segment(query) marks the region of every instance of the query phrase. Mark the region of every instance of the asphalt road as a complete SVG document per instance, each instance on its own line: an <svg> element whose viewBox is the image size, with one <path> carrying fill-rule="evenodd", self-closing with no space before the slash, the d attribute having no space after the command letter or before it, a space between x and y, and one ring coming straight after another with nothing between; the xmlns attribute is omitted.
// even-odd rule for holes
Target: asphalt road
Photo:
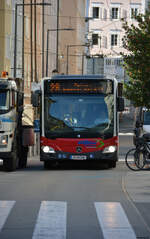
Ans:
<svg viewBox="0 0 150 239"><path fill-rule="evenodd" d="M150 232L144 221L146 219L150 226L150 219L148 215L150 204L149 202L135 202L131 201L124 184L127 175L129 171L123 161L119 161L115 169L101 169L91 168L79 165L75 167L68 165L55 168L51 170L44 170L43 165L38 158L30 158L26 169L10 173L5 173L0 165L0 239L67 239L80 239L84 238L89 239L113 239L126 238L130 239L139 238L150 238ZM132 140L131 136L127 135L120 137L120 153L125 152L127 148L131 146L130 140Z"/></svg>

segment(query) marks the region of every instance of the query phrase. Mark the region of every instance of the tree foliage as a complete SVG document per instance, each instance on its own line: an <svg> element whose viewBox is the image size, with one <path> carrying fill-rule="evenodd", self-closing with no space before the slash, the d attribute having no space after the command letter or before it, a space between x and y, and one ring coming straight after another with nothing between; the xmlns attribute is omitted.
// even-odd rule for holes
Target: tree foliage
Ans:
<svg viewBox="0 0 150 239"><path fill-rule="evenodd" d="M125 93L125 97L133 102L134 106L138 107L140 106L144 106L148 108L150 108L150 11L146 11L146 13L144 14L140 14L137 16L135 18L138 23L138 25L136 26L132 24L129 26L127 22L123 20L123 28L125 31L125 35L123 39L123 47L128 50L129 53L126 55L123 53L121 53L122 57L123 57L124 67L129 77L129 81L124 84Z"/></svg>

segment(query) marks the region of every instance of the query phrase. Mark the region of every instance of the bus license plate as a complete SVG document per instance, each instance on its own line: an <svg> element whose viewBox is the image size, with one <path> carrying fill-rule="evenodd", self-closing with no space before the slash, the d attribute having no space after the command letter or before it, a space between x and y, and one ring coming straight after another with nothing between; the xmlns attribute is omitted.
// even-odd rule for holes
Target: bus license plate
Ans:
<svg viewBox="0 0 150 239"><path fill-rule="evenodd" d="M71 159L78 160L86 160L87 158L87 156L83 155L73 155L72 154Z"/></svg>

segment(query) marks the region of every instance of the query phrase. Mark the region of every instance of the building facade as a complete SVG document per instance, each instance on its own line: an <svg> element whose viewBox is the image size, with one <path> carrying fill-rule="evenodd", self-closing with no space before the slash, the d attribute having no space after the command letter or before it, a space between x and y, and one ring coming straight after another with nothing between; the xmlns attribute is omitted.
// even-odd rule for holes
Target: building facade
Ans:
<svg viewBox="0 0 150 239"><path fill-rule="evenodd" d="M0 76L2 72L3 71L7 71L9 74L10 76L11 72L11 61L12 51L11 47L12 39L12 30L11 26L12 20L12 9L11 2L10 0L4 1L6 0L1 0L0 3L0 41Z"/></svg>
<svg viewBox="0 0 150 239"><path fill-rule="evenodd" d="M89 32L88 37L91 43L90 51L90 55L95 56L104 56L104 74L109 76L116 77L119 81L124 80L124 72L121 65L121 57L120 52L127 53L127 50L123 48L122 41L122 37L123 39L125 33L122 27L122 19L125 19L129 25L132 24L137 25L135 18L137 14L145 12L145 8L148 4L148 1L138 0L106 0L89 0L89 9L88 14L92 19L89 23Z"/></svg>
<svg viewBox="0 0 150 239"><path fill-rule="evenodd" d="M62 0L61 2L60 0L59 22L59 28L62 29L67 28L71 30L65 30L59 31L59 46L58 53L59 51L58 60L59 72L63 74L82 74L83 68L83 57L85 50L85 17L86 1L84 0L75 0L77 1L72 0L68 1L69 0Z"/></svg>

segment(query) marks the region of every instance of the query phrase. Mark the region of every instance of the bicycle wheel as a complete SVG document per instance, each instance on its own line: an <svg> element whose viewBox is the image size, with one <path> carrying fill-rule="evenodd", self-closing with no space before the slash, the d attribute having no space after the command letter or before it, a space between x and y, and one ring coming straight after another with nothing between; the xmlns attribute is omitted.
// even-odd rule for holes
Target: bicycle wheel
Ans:
<svg viewBox="0 0 150 239"><path fill-rule="evenodd" d="M136 162L135 160L136 165L140 170L144 169L146 162L146 155L143 151L137 150L136 153Z"/></svg>
<svg viewBox="0 0 150 239"><path fill-rule="evenodd" d="M132 148L134 149L130 149L127 153L125 157L125 162L128 168L134 171L139 171L140 169L137 165L136 160L137 162L138 157L136 148Z"/></svg>
<svg viewBox="0 0 150 239"><path fill-rule="evenodd" d="M150 157L149 153L141 151L137 154L139 154L138 159L136 162L137 166L140 170L150 170Z"/></svg>

